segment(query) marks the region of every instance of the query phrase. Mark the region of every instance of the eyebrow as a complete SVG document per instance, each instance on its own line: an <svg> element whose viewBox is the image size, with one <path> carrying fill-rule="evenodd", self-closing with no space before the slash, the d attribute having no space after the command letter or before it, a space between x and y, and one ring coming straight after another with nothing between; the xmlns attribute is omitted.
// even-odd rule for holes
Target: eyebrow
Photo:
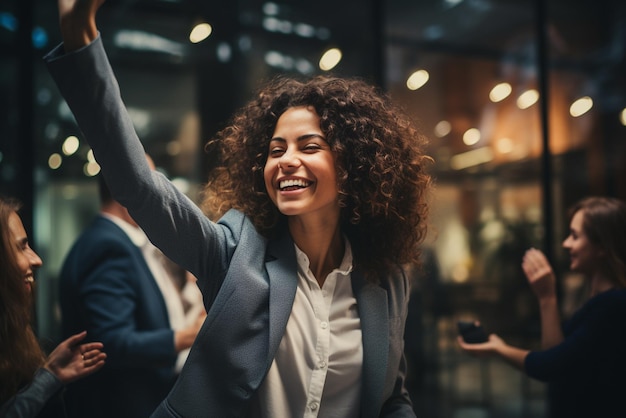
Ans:
<svg viewBox="0 0 626 418"><path fill-rule="evenodd" d="M317 137L325 141L326 141L326 138L319 134L313 133L309 134L306 134L302 135L297 138L297 142L299 142L310 139L316 137ZM274 141L283 142L287 142L285 138L279 137L274 137L270 139L270 142Z"/></svg>

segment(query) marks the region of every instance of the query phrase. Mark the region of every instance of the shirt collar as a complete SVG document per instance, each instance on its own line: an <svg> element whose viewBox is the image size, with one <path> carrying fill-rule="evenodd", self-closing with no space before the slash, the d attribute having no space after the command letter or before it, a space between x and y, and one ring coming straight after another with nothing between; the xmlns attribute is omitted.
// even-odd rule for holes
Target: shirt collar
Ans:
<svg viewBox="0 0 626 418"><path fill-rule="evenodd" d="M350 243L348 239L344 236L344 242L345 250L344 255L339 267L332 271L343 275L348 275L351 273L353 266L353 257ZM306 267L304 270L305 272L310 266L310 262L307 255L294 243L297 258L299 266Z"/></svg>
<svg viewBox="0 0 626 418"><path fill-rule="evenodd" d="M124 231L129 238L137 247L141 248L146 245L149 241L146 235L142 229L131 224L127 222L116 216L106 213L101 213L102 216L108 219L114 223Z"/></svg>

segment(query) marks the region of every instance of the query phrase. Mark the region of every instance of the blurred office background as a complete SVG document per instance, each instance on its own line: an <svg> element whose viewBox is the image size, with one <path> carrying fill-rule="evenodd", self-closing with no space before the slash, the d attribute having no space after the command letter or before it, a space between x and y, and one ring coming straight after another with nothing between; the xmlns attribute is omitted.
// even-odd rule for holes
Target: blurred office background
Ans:
<svg viewBox="0 0 626 418"><path fill-rule="evenodd" d="M202 145L255 90L262 81L279 74L301 77L324 73L362 77L381 86L413 115L430 141L436 187L432 203L431 235L425 245L425 271L415 273L415 290L407 330L407 353L412 371L409 382L418 416L438 418L511 417L546 417L547 389L498 361L479 360L460 353L455 343L457 319L480 319L489 332L497 332L508 341L532 349L539 345L538 309L520 268L522 253L531 245L545 250L559 274L562 309L567 317L578 305L584 286L579 277L567 273L568 258L559 245L567 233L566 207L589 194L626 197L626 2L619 0L411 0L280 1L238 0L215 2L196 0L107 0L99 16L99 26L128 107L144 145L161 169L195 200L210 165ZM45 69L41 57L60 41L55 0L3 0L0 4L0 192L18 197L25 203L24 220L35 248L46 262L38 274L37 327L42 338L53 341L58 337L57 281L61 263L72 242L99 208L94 176L99 170L69 111Z"/></svg>

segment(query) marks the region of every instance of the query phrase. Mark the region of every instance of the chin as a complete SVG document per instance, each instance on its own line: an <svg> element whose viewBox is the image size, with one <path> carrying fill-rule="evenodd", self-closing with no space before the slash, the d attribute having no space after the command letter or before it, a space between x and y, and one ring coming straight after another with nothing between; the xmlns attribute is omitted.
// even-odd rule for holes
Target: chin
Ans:
<svg viewBox="0 0 626 418"><path fill-rule="evenodd" d="M301 209L300 207L295 207L292 205L280 205L279 204L278 209L280 213L286 216L292 216L300 214L302 210Z"/></svg>

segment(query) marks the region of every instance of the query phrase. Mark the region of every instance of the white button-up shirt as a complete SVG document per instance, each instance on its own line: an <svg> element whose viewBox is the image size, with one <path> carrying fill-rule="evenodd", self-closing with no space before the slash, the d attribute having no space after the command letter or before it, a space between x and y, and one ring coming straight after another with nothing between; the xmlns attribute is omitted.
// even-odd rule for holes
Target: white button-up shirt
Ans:
<svg viewBox="0 0 626 418"><path fill-rule="evenodd" d="M282 417L302 417L347 418L359 416L363 353L361 329L356 300L351 285L352 255L350 243L346 239L345 252L341 265L327 276L321 289L310 269L308 257L296 246L298 270L298 283L293 308L277 353L266 378L262 384L257 395L258 407L251 413L255 417L269 418Z"/></svg>

